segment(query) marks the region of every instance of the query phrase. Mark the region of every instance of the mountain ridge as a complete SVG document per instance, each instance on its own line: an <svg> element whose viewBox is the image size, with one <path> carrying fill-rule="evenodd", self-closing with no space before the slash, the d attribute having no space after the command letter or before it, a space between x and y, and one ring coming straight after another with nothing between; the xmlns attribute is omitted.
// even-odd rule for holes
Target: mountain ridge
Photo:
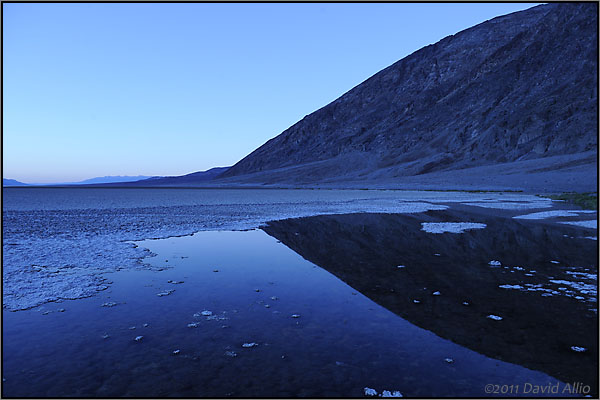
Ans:
<svg viewBox="0 0 600 400"><path fill-rule="evenodd" d="M246 156L216 179L224 183L292 183L309 184L327 181L362 180L366 182L377 176L392 179L534 159L597 151L597 3L581 4L549 4L494 18L420 49L377 73L327 105L308 115ZM322 161L327 167L316 171L310 166ZM289 167L298 170L286 177L282 171Z"/></svg>

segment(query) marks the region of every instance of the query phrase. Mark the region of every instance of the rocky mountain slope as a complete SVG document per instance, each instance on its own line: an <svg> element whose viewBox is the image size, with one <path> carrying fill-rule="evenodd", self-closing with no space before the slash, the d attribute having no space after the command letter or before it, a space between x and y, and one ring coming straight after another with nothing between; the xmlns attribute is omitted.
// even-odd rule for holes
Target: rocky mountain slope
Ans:
<svg viewBox="0 0 600 400"><path fill-rule="evenodd" d="M219 177L223 183L285 183L308 184L322 182L397 180L407 177L425 177L430 174L528 160L557 157L560 161L555 165L549 160L544 166L546 171L559 170L569 163L572 154L585 179L596 181L597 143L597 3L553 3L492 19L421 49L376 74L326 106L309 115L244 158Z"/></svg>

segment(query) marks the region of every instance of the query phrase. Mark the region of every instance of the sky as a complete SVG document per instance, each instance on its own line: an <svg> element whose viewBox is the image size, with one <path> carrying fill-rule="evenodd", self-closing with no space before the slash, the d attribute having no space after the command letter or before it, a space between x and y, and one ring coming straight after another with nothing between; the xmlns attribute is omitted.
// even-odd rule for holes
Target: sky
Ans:
<svg viewBox="0 0 600 400"><path fill-rule="evenodd" d="M421 48L493 17L533 7L523 3L479 3L298 4L116 3L4 3L3 8L3 177L30 183L68 182L109 175L179 175L233 164L304 117L327 104L382 69Z"/></svg>

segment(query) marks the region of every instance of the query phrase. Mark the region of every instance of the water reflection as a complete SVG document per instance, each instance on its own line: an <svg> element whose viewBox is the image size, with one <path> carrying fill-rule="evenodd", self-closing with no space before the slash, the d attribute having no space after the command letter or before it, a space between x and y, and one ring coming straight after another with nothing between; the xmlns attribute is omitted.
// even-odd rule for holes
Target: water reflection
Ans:
<svg viewBox="0 0 600 400"><path fill-rule="evenodd" d="M596 367L595 314L589 310L596 303L564 296L542 297L543 292L523 293L497 286L507 284L573 279L566 267L576 264L583 274L590 264L586 256L595 242L585 239L568 242L553 229L507 221L429 212L418 216L360 215L321 217L275 222L263 231L208 231L189 236L138 242L157 256L145 259L153 268L110 273L111 287L90 298L48 304L27 311L3 312L3 396L14 397L362 397L365 387L400 392L406 397L486 397L485 384L520 385L521 391L497 395L528 396L524 384L553 385L561 383L545 374L509 362L551 373L565 381L591 382L588 372ZM440 220L485 223L488 227L453 235L431 235L420 230L423 217L432 223ZM487 265L491 259L537 271L525 279L525 271ZM587 352L575 353L569 349L573 345L589 348ZM499 322L485 317L491 314L504 317ZM561 232L575 232L574 228L565 227ZM253 347L243 347L243 343L258 343Z"/></svg>
<svg viewBox="0 0 600 400"><path fill-rule="evenodd" d="M586 236L585 231L535 222L454 212L449 210L410 215L366 214L322 216L270 222L263 229L308 260L322 267L371 299L405 319L442 337L488 356L545 372L566 382L581 382L591 386L593 392L597 394L598 380L598 326L596 293L597 277L597 241L577 237ZM432 234L421 230L423 222L450 222L486 223L487 228L470 230L460 234ZM575 352L571 346L586 348L585 352ZM490 265L490 261L500 261L500 266ZM498 316L501 320L487 317Z"/></svg>

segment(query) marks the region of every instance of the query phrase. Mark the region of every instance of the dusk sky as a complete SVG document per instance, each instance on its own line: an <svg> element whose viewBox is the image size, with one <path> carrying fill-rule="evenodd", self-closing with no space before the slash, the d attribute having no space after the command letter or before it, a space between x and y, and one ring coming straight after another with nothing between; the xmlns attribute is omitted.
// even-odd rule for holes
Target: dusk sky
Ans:
<svg viewBox="0 0 600 400"><path fill-rule="evenodd" d="M21 4L3 4L3 177L30 183L64 182L108 175L180 175L213 167L231 165L308 114L324 106L380 70L424 46L496 16L529 8L535 4L241 4Z"/></svg>

